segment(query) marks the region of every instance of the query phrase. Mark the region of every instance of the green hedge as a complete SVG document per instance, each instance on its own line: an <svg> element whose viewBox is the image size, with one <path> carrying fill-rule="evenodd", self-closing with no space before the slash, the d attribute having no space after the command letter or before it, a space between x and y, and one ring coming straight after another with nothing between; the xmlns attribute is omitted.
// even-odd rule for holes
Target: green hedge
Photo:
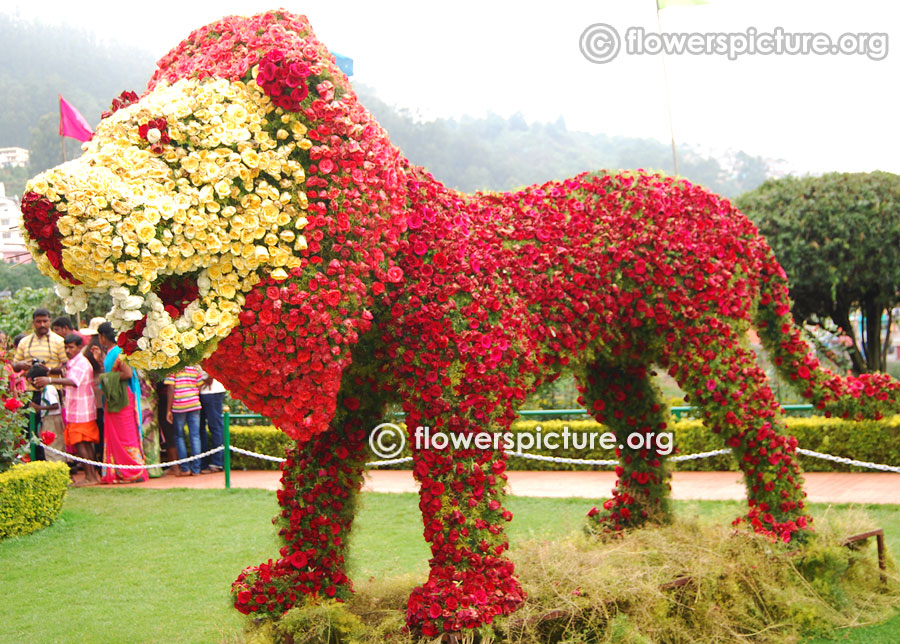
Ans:
<svg viewBox="0 0 900 644"><path fill-rule="evenodd" d="M230 425L230 441L232 446L272 456L284 457L285 450L292 442L285 433L270 425L242 426ZM231 459L232 469L255 470L276 470L280 468L278 463L238 454L232 452Z"/></svg>
<svg viewBox="0 0 900 644"><path fill-rule="evenodd" d="M0 539L15 536L27 535L53 523L59 517L69 482L69 469L65 463L39 461L32 463L17 465L0 475Z"/></svg>
<svg viewBox="0 0 900 644"><path fill-rule="evenodd" d="M900 415L881 420L855 422L819 417L785 419L789 432L797 438L802 448L858 460L900 466ZM290 441L283 433L271 426L231 427L232 445L268 455L282 456ZM697 420L684 420L670 424L679 454L690 454L724 448L719 436L712 433ZM566 425L572 433L601 433L609 430L592 420L553 420L539 421L524 420L513 423L512 432L534 432L539 425L545 434L551 431L561 432ZM509 470L609 470L612 466L583 466L572 464L562 464L510 457ZM737 470L737 464L730 455L673 464L677 471L710 471ZM551 452L528 451L533 454L585 459L615 459L614 450L603 450L595 440L595 450L574 449L572 439L568 450L558 449ZM798 456L803 470L824 472L875 471L864 468L852 467L809 457ZM235 454L232 460L234 469L278 469L278 464ZM409 469L411 464L407 463L381 469ZM409 456L408 445L401 456ZM371 460L380 460L372 454Z"/></svg>

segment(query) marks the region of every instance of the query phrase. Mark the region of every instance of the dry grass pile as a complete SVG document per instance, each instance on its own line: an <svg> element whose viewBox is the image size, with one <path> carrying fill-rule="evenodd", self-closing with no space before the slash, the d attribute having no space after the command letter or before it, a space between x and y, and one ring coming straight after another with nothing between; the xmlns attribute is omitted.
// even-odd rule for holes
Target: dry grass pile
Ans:
<svg viewBox="0 0 900 644"><path fill-rule="evenodd" d="M875 527L862 512L842 511L819 518L817 535L801 547L775 544L739 529L681 521L664 527L641 530L605 541L577 534L563 541L530 542L513 553L519 575L530 597L521 609L489 630L458 639L460 644L573 644L628 643L707 644L732 642L785 644L837 628L885 620L900 603L900 572L889 555L886 581L881 580L873 541L851 548L840 545L844 537ZM346 606L330 603L293 609L278 623L257 624L248 631L247 643L310 644L411 644L418 641L402 632L404 604L415 579L400 578L362 583L353 602Z"/></svg>

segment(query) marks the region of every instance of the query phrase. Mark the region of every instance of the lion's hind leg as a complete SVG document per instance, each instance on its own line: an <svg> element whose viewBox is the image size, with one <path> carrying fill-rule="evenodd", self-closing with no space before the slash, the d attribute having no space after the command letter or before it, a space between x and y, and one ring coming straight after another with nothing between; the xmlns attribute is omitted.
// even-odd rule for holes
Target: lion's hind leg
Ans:
<svg viewBox="0 0 900 644"><path fill-rule="evenodd" d="M670 519L670 483L665 458L671 443L659 439L659 433L666 431L668 413L659 391L644 365L614 366L603 363L597 363L586 368L578 377L583 403L599 422L604 423L614 432L618 445L619 464L616 468L617 482L611 499L589 513L588 529L599 532L611 532L640 526L649 522L664 523Z"/></svg>
<svg viewBox="0 0 900 644"><path fill-rule="evenodd" d="M714 317L696 322L697 332L683 335L669 357L670 373L686 393L690 403L699 408L705 426L722 437L726 445L730 447L744 475L748 494L749 511L745 518L757 532L772 534L785 541L807 529L810 520L804 509L803 477L795 457L796 439L786 434L782 411L772 392L752 350L741 345L742 338L726 323Z"/></svg>

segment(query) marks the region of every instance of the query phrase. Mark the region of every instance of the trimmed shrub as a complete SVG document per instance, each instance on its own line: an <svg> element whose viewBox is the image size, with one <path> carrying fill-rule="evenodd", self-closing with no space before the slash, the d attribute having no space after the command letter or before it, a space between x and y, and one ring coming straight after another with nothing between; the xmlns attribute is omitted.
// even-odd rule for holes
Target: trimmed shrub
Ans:
<svg viewBox="0 0 900 644"><path fill-rule="evenodd" d="M0 539L30 534L53 523L59 516L69 482L69 469L64 463L39 461L15 466L8 471L0 474Z"/></svg>
<svg viewBox="0 0 900 644"><path fill-rule="evenodd" d="M284 457L285 449L293 442L286 434L272 425L238 426L230 425L231 446L272 456ZM231 461L232 469L259 470L279 470L279 463L260 459L253 457L232 453Z"/></svg>
<svg viewBox="0 0 900 644"><path fill-rule="evenodd" d="M878 421L870 420L856 422L816 416L808 418L786 418L788 431L797 438L801 448L858 460L900 466L900 415ZM594 460L617 459L613 450L600 447L600 435L610 429L592 420L521 420L513 423L510 430L515 434L525 433L537 436L539 427L544 437L550 432L562 433L567 426L570 436L568 449L564 449L561 440L558 450L527 450L530 454ZM291 439L272 425L242 427L231 426L232 445L268 455L282 456ZM725 446L720 437L710 431L699 420L687 419L669 424L678 454L689 454L721 449ZM511 456L507 467L512 470L551 471L576 470L611 470L614 466L593 466L532 460ZM672 464L673 469L683 471L712 471L737 470L737 464L731 455L714 457ZM860 472L873 471L866 468L854 467L810 457L797 456L804 470L812 472ZM233 455L232 467L236 469L277 469L279 464L241 455ZM379 469L411 469L409 462ZM582 445L589 445L594 434L594 448L581 449ZM400 456L410 456L408 444Z"/></svg>

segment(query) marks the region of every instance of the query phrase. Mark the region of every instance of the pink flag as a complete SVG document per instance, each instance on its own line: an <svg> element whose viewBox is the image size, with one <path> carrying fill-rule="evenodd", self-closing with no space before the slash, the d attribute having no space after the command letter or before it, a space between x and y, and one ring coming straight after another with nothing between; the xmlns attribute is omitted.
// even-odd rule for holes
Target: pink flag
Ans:
<svg viewBox="0 0 900 644"><path fill-rule="evenodd" d="M60 108L59 135L63 136L67 136L83 142L89 141L92 138L93 132L84 117L70 104L59 94Z"/></svg>

